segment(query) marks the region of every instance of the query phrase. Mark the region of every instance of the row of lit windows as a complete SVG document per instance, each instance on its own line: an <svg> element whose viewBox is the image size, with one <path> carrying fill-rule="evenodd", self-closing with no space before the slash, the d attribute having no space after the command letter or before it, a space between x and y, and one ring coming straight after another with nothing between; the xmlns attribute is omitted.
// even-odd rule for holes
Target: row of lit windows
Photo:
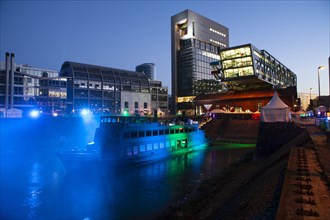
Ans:
<svg viewBox="0 0 330 220"><path fill-rule="evenodd" d="M210 42L212 42L224 47L228 46L227 45L215 40L211 39L210 38Z"/></svg>
<svg viewBox="0 0 330 220"><path fill-rule="evenodd" d="M239 68L224 70L224 77L227 78L232 78L246 76L250 75L254 75L254 72L252 67L245 67L243 68Z"/></svg>
<svg viewBox="0 0 330 220"><path fill-rule="evenodd" d="M167 151L176 150L175 147L180 148L186 148L187 146L187 140L185 139L183 140L173 140L164 142L144 144L139 145L139 147L135 145L135 146L126 148L126 154L127 156L138 155L140 151L141 152L162 149L165 147L169 150Z"/></svg>
<svg viewBox="0 0 330 220"><path fill-rule="evenodd" d="M224 37L226 37L226 34L223 33L219 31L215 30L211 28L210 27L210 31L215 33Z"/></svg>
<svg viewBox="0 0 330 220"><path fill-rule="evenodd" d="M124 132L123 137L123 138L127 139L132 138L139 138L155 136L159 136L173 134L188 133L195 132L197 131L197 127L189 127L191 126L187 127L181 128L183 127L177 128L164 129L156 130L148 130L134 131L130 131Z"/></svg>
<svg viewBox="0 0 330 220"><path fill-rule="evenodd" d="M223 69L232 68L248 66L252 66L252 58L250 57L246 57L242 58L239 58L230 60L226 60L222 62L223 68Z"/></svg>
<svg viewBox="0 0 330 220"><path fill-rule="evenodd" d="M234 58L242 57L251 55L251 51L250 47L241 47L243 48L231 49L223 51L220 52L221 60L224 60Z"/></svg>

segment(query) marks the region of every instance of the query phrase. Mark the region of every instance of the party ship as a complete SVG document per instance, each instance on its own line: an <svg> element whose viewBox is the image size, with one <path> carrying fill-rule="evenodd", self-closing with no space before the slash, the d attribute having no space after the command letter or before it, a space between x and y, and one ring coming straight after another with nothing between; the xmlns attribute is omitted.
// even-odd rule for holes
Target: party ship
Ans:
<svg viewBox="0 0 330 220"><path fill-rule="evenodd" d="M135 163L156 160L166 157L181 154L198 149L206 145L208 140L205 136L204 130L199 129L198 123L191 120L184 121L176 121L176 123L170 123L152 122L148 117L134 117L112 116L101 116L99 127L95 130L94 142L87 145L85 149L75 149L67 151L61 151L56 154L61 160L65 166L83 162L89 163L94 162L129 162Z"/></svg>

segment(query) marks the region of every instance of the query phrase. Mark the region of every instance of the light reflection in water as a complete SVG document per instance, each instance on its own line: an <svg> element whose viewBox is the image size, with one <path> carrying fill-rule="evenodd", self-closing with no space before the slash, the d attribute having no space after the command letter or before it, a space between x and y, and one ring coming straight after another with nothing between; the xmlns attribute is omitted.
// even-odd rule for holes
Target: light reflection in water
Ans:
<svg viewBox="0 0 330 220"><path fill-rule="evenodd" d="M17 186L11 188L7 187L10 191L5 195L14 195L17 188L25 189L22 195L12 196L9 204L24 204L19 207L22 214L13 213L16 209L10 209L10 213L5 213L7 217L17 216L23 219L150 219L160 215L163 210L167 208L170 203L180 198L187 190L190 185L218 172L221 168L236 160L252 148L227 148L220 146L212 146L193 152L151 163L110 169L85 169L79 174L66 173L63 166L53 153L34 154L33 162L27 162L28 166L19 166L25 178L18 183L18 177L11 178Z"/></svg>
<svg viewBox="0 0 330 220"><path fill-rule="evenodd" d="M42 193L40 179L40 165L38 162L34 162L31 168L29 181L28 183L27 194L22 205L24 209L26 209L28 213L28 216L31 220L31 218L35 218L36 211L39 209L42 203L40 197Z"/></svg>

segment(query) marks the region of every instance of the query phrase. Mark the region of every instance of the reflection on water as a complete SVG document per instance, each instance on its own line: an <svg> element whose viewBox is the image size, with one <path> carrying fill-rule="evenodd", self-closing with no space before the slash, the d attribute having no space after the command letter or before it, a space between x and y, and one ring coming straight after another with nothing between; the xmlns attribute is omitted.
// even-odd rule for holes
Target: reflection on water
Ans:
<svg viewBox="0 0 330 220"><path fill-rule="evenodd" d="M91 169L85 168L79 173L68 173L55 155L53 151L42 146L36 147L33 151L25 152L23 157L21 150L13 151L1 158L1 193L1 214L1 219L121 219L147 219L160 215L162 211L166 209L171 202L175 201L184 194L190 185L204 178L215 174L228 164L235 161L244 154L252 150L254 146L248 145L238 145L228 144L209 147L175 157L152 163L126 166Z"/></svg>

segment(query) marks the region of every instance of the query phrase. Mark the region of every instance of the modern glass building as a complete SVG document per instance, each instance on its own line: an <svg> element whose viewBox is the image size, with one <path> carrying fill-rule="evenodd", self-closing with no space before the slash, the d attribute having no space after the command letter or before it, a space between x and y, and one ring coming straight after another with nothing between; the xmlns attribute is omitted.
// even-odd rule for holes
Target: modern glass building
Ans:
<svg viewBox="0 0 330 220"><path fill-rule="evenodd" d="M155 79L156 69L156 65L153 63L143 63L145 64L138 65L135 70L136 72L140 72L145 74L149 80L153 80Z"/></svg>
<svg viewBox="0 0 330 220"><path fill-rule="evenodd" d="M219 54L221 48L225 48L229 46L229 33L228 28L198 14L190 10L186 10L171 17L171 40L172 84L172 101L173 113L181 113L185 112L187 115L191 115L195 114L195 109L192 101L198 94L205 93L214 93L221 90L221 83L210 74L211 70L210 63L220 59Z"/></svg>
<svg viewBox="0 0 330 220"><path fill-rule="evenodd" d="M218 61L211 63L213 70L211 72L215 78L225 83L230 90L238 90L255 89L263 87L275 87L280 88L296 86L297 84L297 79L296 74L265 50L260 50L251 44L247 44L243 45L237 46L220 50L220 61Z"/></svg>
<svg viewBox="0 0 330 220"><path fill-rule="evenodd" d="M60 72L60 77L68 79L67 96L67 113L76 113L85 108L87 108L95 114L107 114L116 115L128 113L131 114L139 114L143 112L150 112L150 87L148 79L144 73L99 66L66 61L62 65Z"/></svg>

